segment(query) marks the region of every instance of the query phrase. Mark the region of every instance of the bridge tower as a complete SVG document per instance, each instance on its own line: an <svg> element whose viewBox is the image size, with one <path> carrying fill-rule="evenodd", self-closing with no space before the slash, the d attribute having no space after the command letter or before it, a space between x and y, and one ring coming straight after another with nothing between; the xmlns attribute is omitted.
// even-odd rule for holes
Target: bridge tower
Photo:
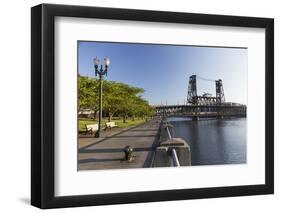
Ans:
<svg viewBox="0 0 281 213"><path fill-rule="evenodd" d="M215 81L216 87L216 103L219 104L224 103L225 101L224 91L222 81L220 78L219 80L217 80Z"/></svg>
<svg viewBox="0 0 281 213"><path fill-rule="evenodd" d="M191 75L189 79L188 89L187 96L187 104L189 104L196 105L197 103L197 88L196 79L196 75Z"/></svg>

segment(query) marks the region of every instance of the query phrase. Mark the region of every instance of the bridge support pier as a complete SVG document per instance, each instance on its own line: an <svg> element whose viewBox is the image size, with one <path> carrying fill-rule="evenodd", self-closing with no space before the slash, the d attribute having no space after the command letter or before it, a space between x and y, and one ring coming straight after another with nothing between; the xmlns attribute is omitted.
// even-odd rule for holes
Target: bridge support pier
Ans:
<svg viewBox="0 0 281 213"><path fill-rule="evenodd" d="M192 119L192 121L198 121L199 120L199 116L193 116Z"/></svg>

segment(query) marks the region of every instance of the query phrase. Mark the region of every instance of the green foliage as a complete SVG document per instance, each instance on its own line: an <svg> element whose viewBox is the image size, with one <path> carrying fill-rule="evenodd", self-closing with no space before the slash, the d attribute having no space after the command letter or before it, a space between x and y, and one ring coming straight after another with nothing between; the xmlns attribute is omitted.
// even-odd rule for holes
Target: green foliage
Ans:
<svg viewBox="0 0 281 213"><path fill-rule="evenodd" d="M143 98L142 95L144 93L144 89L137 87L135 87L119 82L103 80L102 84L103 90L103 112L107 114L109 122L113 117L122 117L124 124L129 116L133 118L138 117L142 118L154 115L154 109L148 105L148 101ZM94 78L90 78L83 76L79 76L79 87L78 91L79 103L79 110L86 109L91 109L97 111L98 107L99 97L99 80Z"/></svg>
<svg viewBox="0 0 281 213"><path fill-rule="evenodd" d="M79 104L78 102L79 108L79 110L84 109L89 109L96 110L98 107L98 97L99 85L97 80L92 78L84 77L86 76L79 76L78 79L78 96Z"/></svg>

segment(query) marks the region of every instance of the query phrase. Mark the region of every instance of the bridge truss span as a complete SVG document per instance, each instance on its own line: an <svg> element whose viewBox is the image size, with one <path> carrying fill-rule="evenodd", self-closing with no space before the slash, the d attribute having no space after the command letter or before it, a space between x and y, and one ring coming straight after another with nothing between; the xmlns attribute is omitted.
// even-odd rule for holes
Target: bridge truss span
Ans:
<svg viewBox="0 0 281 213"><path fill-rule="evenodd" d="M205 117L214 117L218 118L229 117L246 117L247 106L243 105L224 105L220 104L222 105L168 105L156 106L156 112L158 115L171 116L190 117L194 118Z"/></svg>
<svg viewBox="0 0 281 213"><path fill-rule="evenodd" d="M227 116L246 117L246 113L247 109L246 105L234 103L229 103L225 101L225 97L222 80L220 79L216 80L212 80L199 77L195 75L191 75L189 78L188 88L187 95L187 101L185 105L165 105L155 106L157 115L174 116L182 116L195 118L196 121L200 117L213 117L222 118ZM197 79L214 82L216 91L216 95L214 97L209 93L205 93L201 95L198 95L197 86Z"/></svg>
<svg viewBox="0 0 281 213"><path fill-rule="evenodd" d="M189 78L188 88L187 95L187 104L196 105L214 105L221 104L225 102L225 98L224 93L223 84L221 79L215 80L207 79L199 77L195 75L191 75ZM216 96L211 96L213 95L209 93L205 93L201 95L198 95L197 84L197 79L199 79L205 81L210 81L215 83L215 86Z"/></svg>

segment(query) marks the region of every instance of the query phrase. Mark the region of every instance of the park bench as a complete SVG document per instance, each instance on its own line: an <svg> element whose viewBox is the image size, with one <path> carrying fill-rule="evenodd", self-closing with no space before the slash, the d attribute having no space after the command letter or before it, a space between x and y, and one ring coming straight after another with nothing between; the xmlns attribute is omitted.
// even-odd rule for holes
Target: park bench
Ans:
<svg viewBox="0 0 281 213"><path fill-rule="evenodd" d="M85 124L86 128L86 133L88 133L92 134L96 131L98 130L98 124Z"/></svg>
<svg viewBox="0 0 281 213"><path fill-rule="evenodd" d="M116 122L106 122L106 129L110 129L116 127L117 127L119 126L114 123Z"/></svg>

